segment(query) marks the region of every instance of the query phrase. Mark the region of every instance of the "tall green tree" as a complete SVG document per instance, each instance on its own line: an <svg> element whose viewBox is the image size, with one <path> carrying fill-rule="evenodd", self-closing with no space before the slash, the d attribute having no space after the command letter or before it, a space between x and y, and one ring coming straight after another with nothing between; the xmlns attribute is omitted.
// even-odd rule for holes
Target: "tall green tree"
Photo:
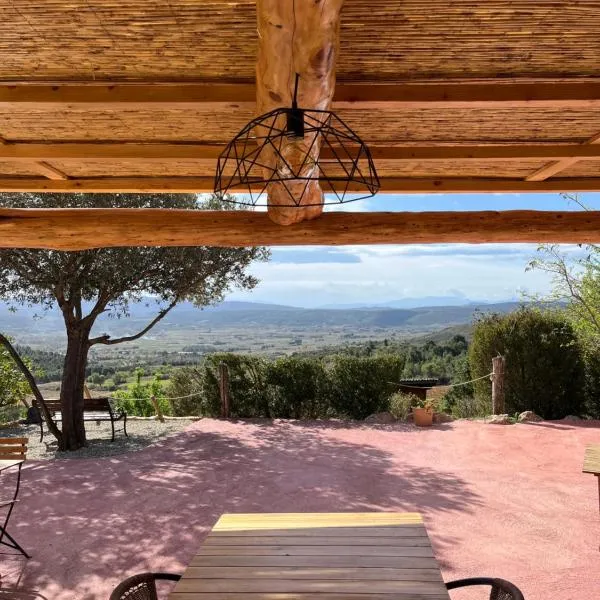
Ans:
<svg viewBox="0 0 600 600"><path fill-rule="evenodd" d="M579 250L574 252L555 244L541 244L537 250L537 254L529 263L527 269L545 272L551 276L552 289L546 300L564 302L566 312L576 330L581 334L585 341L596 346L600 345L600 246L592 244L579 245ZM563 198L584 210L590 210L576 194L562 194Z"/></svg>
<svg viewBox="0 0 600 600"><path fill-rule="evenodd" d="M87 444L83 416L83 393L89 349L97 345L113 345L135 340L146 334L181 301L188 300L201 307L220 302L231 288L252 289L258 280L246 271L253 261L268 259L268 252L263 248L224 248L199 246L174 248L146 247L102 248L76 252L12 249L0 250L0 297L15 305L37 305L47 310L57 305L64 320L67 342L61 386L62 428L58 436L59 447L64 450L75 450ZM195 210L222 208L216 197L200 201L196 195L156 194L1 194L0 202L1 207L40 208L172 208ZM130 304L147 301L150 296L156 303L156 315L136 334L114 338L106 333L91 332L99 316L105 314L116 318L127 316Z"/></svg>

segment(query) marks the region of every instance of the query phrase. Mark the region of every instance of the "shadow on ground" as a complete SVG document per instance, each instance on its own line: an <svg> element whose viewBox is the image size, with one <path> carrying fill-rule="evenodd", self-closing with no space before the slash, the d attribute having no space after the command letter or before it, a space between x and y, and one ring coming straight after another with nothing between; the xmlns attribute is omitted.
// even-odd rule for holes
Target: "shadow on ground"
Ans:
<svg viewBox="0 0 600 600"><path fill-rule="evenodd" d="M22 502L15 516L14 536L34 555L30 561L22 561L18 598L45 598L36 589L53 599L88 600L107 597L110 589L121 579L133 573L150 569L181 572L207 533L223 512L296 512L393 510L429 512L468 512L480 501L465 480L434 465L415 467L382 450L366 444L350 443L323 435L323 429L336 432L337 426L272 423L218 423L220 431L203 431L196 425L138 453L92 460L32 462L24 472ZM453 546L454 539L436 534L435 549ZM7 592L4 582L0 588L0 600ZM15 593L14 573L9 588ZM0 574L6 565L0 556Z"/></svg>

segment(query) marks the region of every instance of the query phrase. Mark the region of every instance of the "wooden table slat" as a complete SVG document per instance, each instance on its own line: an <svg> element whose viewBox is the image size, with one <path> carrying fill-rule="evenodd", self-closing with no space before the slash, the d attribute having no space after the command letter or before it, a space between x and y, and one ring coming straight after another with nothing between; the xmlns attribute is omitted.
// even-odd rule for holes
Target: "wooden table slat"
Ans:
<svg viewBox="0 0 600 600"><path fill-rule="evenodd" d="M401 546L397 547L373 546L366 548L359 546L242 546L212 546L204 545L198 552L198 556L242 556L246 555L267 556L359 556L367 554L373 556L410 556L433 557L432 547L407 547Z"/></svg>
<svg viewBox="0 0 600 600"><path fill-rule="evenodd" d="M323 535L341 537L378 537L389 535L390 527L381 526L357 527L329 527L325 529L321 527L289 528L264 527L240 530L238 526L230 529L221 528L210 533L210 537L259 537L281 535L291 536L322 537ZM428 537L423 525L404 524L393 526L393 537Z"/></svg>
<svg viewBox="0 0 600 600"><path fill-rule="evenodd" d="M319 556L292 556L288 555L274 556L257 556L253 555L243 556L209 556L197 555L192 559L190 567L281 567L285 568L294 567L323 567L323 558ZM433 569L438 569L437 563L433 557L382 557L366 555L351 556L328 556L326 566L332 568L336 567L357 569L365 568Z"/></svg>
<svg viewBox="0 0 600 600"><path fill-rule="evenodd" d="M190 566L186 572L186 579L284 579L288 580L299 579L342 580L350 581L354 580L423 581L442 581L439 569L434 567L421 569L407 568L348 568L316 567L309 568L297 567L284 568L277 566L251 567L198 567Z"/></svg>
<svg viewBox="0 0 600 600"><path fill-rule="evenodd" d="M404 537L400 538L387 535L389 536L371 537L317 537L291 536L237 537L228 537L208 536L203 545L208 546L244 546L248 547L265 546L330 546L350 545L365 546L431 546L427 536Z"/></svg>

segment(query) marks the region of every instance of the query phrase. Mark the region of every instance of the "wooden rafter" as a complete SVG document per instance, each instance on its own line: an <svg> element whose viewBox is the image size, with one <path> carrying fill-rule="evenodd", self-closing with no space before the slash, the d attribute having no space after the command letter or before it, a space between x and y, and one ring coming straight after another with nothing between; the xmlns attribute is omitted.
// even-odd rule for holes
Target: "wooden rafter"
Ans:
<svg viewBox="0 0 600 600"><path fill-rule="evenodd" d="M564 157L544 165L526 177L526 181L543 181L565 170L582 159L581 155ZM600 143L600 133L587 140L581 147L587 148Z"/></svg>
<svg viewBox="0 0 600 600"><path fill-rule="evenodd" d="M63 172L44 161L41 161L37 159L33 159L32 161L35 167L40 174L50 179L67 180L68 176ZM0 157L1 155L2 148L11 147L11 144L4 139L5 138L0 137Z"/></svg>
<svg viewBox="0 0 600 600"><path fill-rule="evenodd" d="M265 212L233 211L190 211L154 209L0 209L0 248L49 248L65 250L77 250L99 247L132 246L181 246L204 245L225 246L276 245L314 245L434 243L535 242L600 243L600 212L556 212L512 211L400 213L326 213L319 218L284 227L274 223Z"/></svg>
<svg viewBox="0 0 600 600"><path fill-rule="evenodd" d="M391 109L427 107L452 108L493 108L560 107L580 108L600 106L600 79L565 80L506 80L461 81L443 81L421 83L401 82L392 83L370 82L361 83L337 82L333 104L333 108L387 108ZM173 108L185 105L229 105L235 108L241 105L254 106L256 97L255 85L251 83L117 83L61 82L52 83L16 82L2 82L0 86L0 110L28 107L38 109L61 106L70 107L94 106L98 108L116 108L125 106L129 109L146 107Z"/></svg>
<svg viewBox="0 0 600 600"><path fill-rule="evenodd" d="M214 191L214 177L201 176L199 177L106 177L72 178L65 180L51 180L39 178L21 177L0 178L0 192L29 192L144 193L208 193ZM382 177L381 182L381 193L395 194L432 193L486 193L583 192L600 191L600 177L580 178L555 178L539 182L520 179L482 178L420 178ZM355 188L351 185L348 190L352 192ZM340 191L346 186L341 184Z"/></svg>
<svg viewBox="0 0 600 600"><path fill-rule="evenodd" d="M105 160L109 161L122 160L159 161L163 162L185 160L207 160L216 161L225 146L216 144L186 143L11 143L5 142L0 148L0 160L17 161L22 162L60 160ZM456 145L374 145L370 147L373 159L403 162L494 160L546 160L565 161L596 160L600 159L600 145L596 145L600 140L600 135L584 144L548 144ZM332 151L324 148L321 152L321 158L327 159L333 157Z"/></svg>

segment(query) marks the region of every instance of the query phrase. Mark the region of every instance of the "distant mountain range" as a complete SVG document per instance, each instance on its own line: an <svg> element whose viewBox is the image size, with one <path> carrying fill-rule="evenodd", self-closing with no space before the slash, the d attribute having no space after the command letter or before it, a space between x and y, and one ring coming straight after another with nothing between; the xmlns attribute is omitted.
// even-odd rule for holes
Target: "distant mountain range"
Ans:
<svg viewBox="0 0 600 600"><path fill-rule="evenodd" d="M394 308L407 309L427 307L444 307L467 306L480 306L489 305L490 303L486 301L479 301L471 300L462 295L439 296L415 297L410 297L379 303L366 303L330 304L321 306L318 308L331 309L377 308ZM515 297L504 301L501 303L512 302L519 302Z"/></svg>
<svg viewBox="0 0 600 600"><path fill-rule="evenodd" d="M448 327L471 322L476 311L507 313L517 308L519 302L506 302L494 304L476 303L440 306L435 305L400 308L399 307L379 306L364 308L301 308L281 305L246 302L225 302L217 306L199 309L189 302L184 302L171 311L157 327L156 331L172 328L188 328L198 330L220 328L240 328L273 327L306 329L311 328L350 327L426 329ZM64 334L64 326L59 311L54 309L45 313L38 307L23 307L12 313L5 304L0 304L0 331L18 336L20 332L47 334L51 333ZM129 317L119 319L102 317L95 328L94 333L124 334L136 332L156 314L156 304L151 298L145 302L131 305ZM398 302L412 303L417 299L406 299ZM429 301L435 298L428 298L424 301Z"/></svg>

